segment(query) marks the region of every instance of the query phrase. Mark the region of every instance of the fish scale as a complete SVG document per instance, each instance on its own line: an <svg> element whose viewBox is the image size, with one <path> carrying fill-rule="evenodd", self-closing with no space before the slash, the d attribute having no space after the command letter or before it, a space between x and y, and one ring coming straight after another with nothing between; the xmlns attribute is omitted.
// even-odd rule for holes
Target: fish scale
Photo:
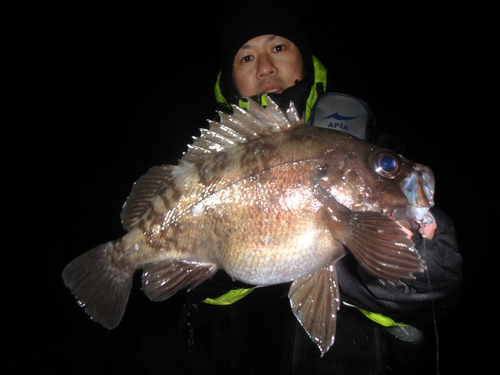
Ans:
<svg viewBox="0 0 500 375"><path fill-rule="evenodd" d="M267 109L251 101L248 112L234 105L232 115L220 114L221 122L209 121L210 128L202 131L176 166L155 166L135 183L122 211L122 223L128 233L120 239L100 245L70 262L63 271L63 280L92 319L111 329L118 325L124 314L134 273L142 269L143 291L152 301L164 301L183 288L194 289L221 269L236 280L258 286L292 282L289 293L291 309L322 355L333 345L339 297L334 264L350 250L367 271L383 282L400 283L425 268L404 227L410 227L414 219L432 206L434 183L431 169L339 131L303 126L292 103L285 113L269 99ZM396 167L385 171L386 158Z"/></svg>

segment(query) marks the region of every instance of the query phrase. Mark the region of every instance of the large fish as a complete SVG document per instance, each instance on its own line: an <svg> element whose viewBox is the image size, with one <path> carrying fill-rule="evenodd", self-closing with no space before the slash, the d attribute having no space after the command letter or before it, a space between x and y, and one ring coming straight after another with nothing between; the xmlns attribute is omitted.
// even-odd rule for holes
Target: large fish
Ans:
<svg viewBox="0 0 500 375"><path fill-rule="evenodd" d="M209 130L204 129L175 166L168 165L153 167L135 183L121 214L123 226L129 232L121 238L101 245L70 262L63 271L64 282L93 320L110 329L116 327L123 317L135 271L142 269L143 290L150 300L164 301L183 288L194 288L222 269L234 279L255 286L292 282L289 293L293 312L323 355L334 342L339 295L334 264L350 250L365 269L384 282L400 283L400 279L414 278L413 273L422 272L425 267L407 233L412 224L420 220L433 204L434 177L429 167L413 163L387 149L382 149L340 131L303 126L292 103L286 113L270 100L267 109L251 101L248 112L234 106L232 116L220 112L221 122L210 122Z"/></svg>

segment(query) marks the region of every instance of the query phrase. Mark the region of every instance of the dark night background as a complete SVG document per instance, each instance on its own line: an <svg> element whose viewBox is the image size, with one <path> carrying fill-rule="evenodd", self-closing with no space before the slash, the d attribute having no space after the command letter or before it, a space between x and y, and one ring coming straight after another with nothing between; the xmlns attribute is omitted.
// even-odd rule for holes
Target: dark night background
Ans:
<svg viewBox="0 0 500 375"><path fill-rule="evenodd" d="M99 244L123 236L119 214L134 181L154 165L175 163L200 127L206 127L205 119L215 117L213 87L218 69L218 25L222 1L169 5L165 2L148 4L70 1L58 4L45 2L18 2L6 12L9 18L3 79L6 95L2 137L4 145L3 210L4 265L3 302L4 343L8 344L6 364L22 369L28 366L33 374L97 373L92 363L124 373L134 373L121 357L134 356L132 347L109 359L108 348L130 338L137 323L164 314L175 320L178 302L151 303L137 287L133 292L123 323L111 332L90 321L61 282L61 271L71 259ZM486 268L494 248L486 238L492 234L484 226L485 212L499 212L493 183L485 168L493 166L485 139L496 134L480 113L493 112L493 100L484 89L491 84L485 78L487 57L477 58L484 51L477 42L488 38L487 29L480 29L489 10L450 9L435 2L431 9L416 3L391 1L379 6L328 2L328 9L303 9L293 5L303 16L313 44L313 52L329 70L330 90L352 94L368 102L375 114L380 128L405 140L416 161L429 165L437 175L437 204L454 219L464 260L464 293L457 308L438 322L442 374L450 374L453 367L473 366L477 372L489 362L495 362L483 344L488 341L494 317L490 317L491 298L495 293Z"/></svg>

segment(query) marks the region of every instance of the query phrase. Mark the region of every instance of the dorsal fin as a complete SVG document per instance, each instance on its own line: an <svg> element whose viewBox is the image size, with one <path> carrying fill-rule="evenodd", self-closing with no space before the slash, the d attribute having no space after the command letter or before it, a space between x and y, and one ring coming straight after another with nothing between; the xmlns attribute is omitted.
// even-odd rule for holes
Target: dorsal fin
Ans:
<svg viewBox="0 0 500 375"><path fill-rule="evenodd" d="M275 102L268 98L268 103L266 109L258 103L252 100L249 101L249 107L248 111L232 104L233 114L231 115L219 112L220 122L208 120L210 126L208 130L201 129L201 137L193 137L194 141L192 145L188 145L188 150L183 156L179 163L193 162L206 159L215 153L227 150L251 139L269 135L303 125L292 102L287 111L282 111Z"/></svg>
<svg viewBox="0 0 500 375"><path fill-rule="evenodd" d="M179 161L179 166L166 165L153 167L135 183L129 196L123 207L121 215L122 223L125 229L129 230L135 226L151 206L158 193L176 178L181 186L198 175L193 168L194 163L205 160L217 153L229 150L234 147L251 139L269 135L303 125L292 102L287 111L282 111L276 103L268 98L268 105L266 109L256 102L250 99L248 112L233 105L233 115L219 113L221 120L218 122L209 120L209 129L200 129L201 133L200 137L193 137L194 141L192 145L188 145L188 150ZM169 192L166 196L168 202L174 192Z"/></svg>
<svg viewBox="0 0 500 375"><path fill-rule="evenodd" d="M152 200L158 193L161 188L170 183L173 179L172 173L174 166L169 165L151 167L147 173L139 178L135 183L127 200L122 208L121 217L123 227L127 230L131 230L137 223L150 206Z"/></svg>

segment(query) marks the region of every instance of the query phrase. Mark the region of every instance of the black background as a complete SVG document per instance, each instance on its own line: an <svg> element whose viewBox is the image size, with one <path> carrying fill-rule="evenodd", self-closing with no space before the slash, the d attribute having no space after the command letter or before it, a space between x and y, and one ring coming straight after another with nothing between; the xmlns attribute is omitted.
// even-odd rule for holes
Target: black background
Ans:
<svg viewBox="0 0 500 375"><path fill-rule="evenodd" d="M80 357L90 358L99 347L86 341L85 331L105 342L122 328L109 332L90 322L63 285L60 274L65 265L75 257L99 244L124 235L118 215L134 181L154 165L175 163L200 127L206 127L205 118L215 118L213 88L218 70L219 19L224 2L169 4L162 2L141 5L128 2L92 2L74 1L61 3L19 3L7 12L9 18L4 69L5 117L2 126L4 159L3 230L4 277L3 288L4 329L16 327L8 337L10 359L18 366L29 365L40 373L72 373L73 358L61 360L61 347L77 348ZM411 150L416 161L429 165L437 175L437 204L454 219L464 260L465 289L459 306L446 317L438 321L442 374L449 374L453 365L481 367L490 360L483 342L488 340L491 323L492 296L497 293L489 280L488 264L493 264L495 247L486 237L494 238L485 226L498 211L492 153L496 128L483 114L494 113L487 54L492 45L482 46L490 35L484 25L488 10L451 8L435 3L431 9L418 3L390 2L379 5L316 3L314 9L293 3L293 7L303 16L316 55L329 70L329 89L354 95L366 101L375 113L380 128L401 138ZM132 295L123 325L127 326L138 314L155 314L154 306L137 289Z"/></svg>

